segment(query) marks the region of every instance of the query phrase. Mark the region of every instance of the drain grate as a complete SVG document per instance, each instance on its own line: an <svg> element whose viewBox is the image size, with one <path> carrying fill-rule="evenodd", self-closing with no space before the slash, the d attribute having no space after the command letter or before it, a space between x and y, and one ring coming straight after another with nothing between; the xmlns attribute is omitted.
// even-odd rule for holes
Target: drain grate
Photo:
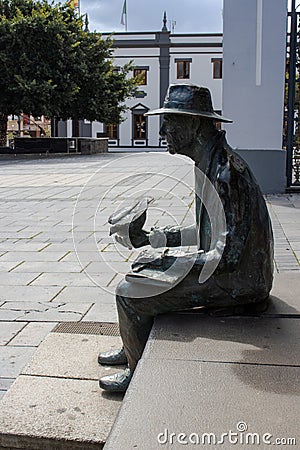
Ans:
<svg viewBox="0 0 300 450"><path fill-rule="evenodd" d="M101 335L112 336L120 336L119 325L118 323L96 322L62 322L57 325L53 330L53 332L60 333L83 334Z"/></svg>

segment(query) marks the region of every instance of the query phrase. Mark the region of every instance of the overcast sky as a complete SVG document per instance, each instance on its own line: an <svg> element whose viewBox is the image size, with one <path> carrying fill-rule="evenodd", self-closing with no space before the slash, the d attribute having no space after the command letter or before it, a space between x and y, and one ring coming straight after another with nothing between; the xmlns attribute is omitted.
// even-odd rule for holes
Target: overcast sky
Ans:
<svg viewBox="0 0 300 450"><path fill-rule="evenodd" d="M222 32L222 14L223 0L127 0L127 11L128 31L157 31L161 29L162 25L163 12L167 11L168 29L171 29L171 21L174 21L175 29L175 33L188 33ZM88 13L91 31L108 32L121 31L125 31L125 27L121 23L121 18L124 0L80 0L80 14ZM300 0L296 0L296 5L300 7Z"/></svg>
<svg viewBox="0 0 300 450"><path fill-rule="evenodd" d="M128 31L159 31L162 27L162 20L164 11L167 11L168 27L170 30L170 20L176 21L175 29L175 33L204 32L222 32L222 8L223 0L127 0L127 9ZM116 31L125 31L125 27L121 23L121 17L124 0L80 0L80 6L81 14L87 13L89 17L91 31L107 32Z"/></svg>

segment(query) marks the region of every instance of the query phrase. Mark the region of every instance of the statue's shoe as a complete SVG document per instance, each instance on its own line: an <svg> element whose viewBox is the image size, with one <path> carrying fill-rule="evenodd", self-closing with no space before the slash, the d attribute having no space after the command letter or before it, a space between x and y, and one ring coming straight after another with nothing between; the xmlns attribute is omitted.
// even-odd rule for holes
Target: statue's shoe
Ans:
<svg viewBox="0 0 300 450"><path fill-rule="evenodd" d="M115 374L103 377L99 380L99 384L101 388L107 391L114 392L125 392L127 389L129 384L132 377L132 374L129 368L128 368L123 371L119 372Z"/></svg>
<svg viewBox="0 0 300 450"><path fill-rule="evenodd" d="M102 365L122 365L127 364L127 358L123 347L120 349L114 350L106 352L100 353L98 356L98 363Z"/></svg>

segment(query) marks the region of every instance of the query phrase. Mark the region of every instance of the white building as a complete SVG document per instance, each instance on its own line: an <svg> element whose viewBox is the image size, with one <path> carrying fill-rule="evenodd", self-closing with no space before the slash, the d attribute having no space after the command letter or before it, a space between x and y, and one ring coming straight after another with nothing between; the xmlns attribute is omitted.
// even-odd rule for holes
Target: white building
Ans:
<svg viewBox="0 0 300 450"><path fill-rule="evenodd" d="M160 120L158 116L148 117L144 115L147 111L161 107L168 87L170 83L188 82L207 87L211 90L214 106L217 111L221 111L222 97L222 34L172 34L166 28L166 16L164 18L162 31L156 32L123 32L114 34L114 57L116 66L122 66L133 60L134 68L132 75L141 75L141 84L136 97L127 101L128 110L125 115L124 120L119 126L107 125L96 122L81 121L79 128L79 135L83 137L100 137L104 133L109 135L109 147L126 151L132 151L146 146L152 150L164 147L165 142L159 137ZM59 121L58 126L58 135L72 137L72 121L64 122Z"/></svg>
<svg viewBox="0 0 300 450"><path fill-rule="evenodd" d="M167 29L165 16L161 32L114 33L115 61L116 66L122 66L132 60L134 65L133 75L141 74L142 81L137 96L127 101L128 108L124 122L117 126L81 121L79 128L79 136L100 137L104 133L109 136L109 145L111 149L129 151L145 148L152 150L164 148L166 142L159 137L161 116L144 116L147 111L161 107L168 87L170 83L190 82L197 85L208 87L212 94L214 109L233 120L233 124L225 125L229 144L248 162L264 193L284 191L286 185L285 162L286 155L282 145L286 42L287 0L224 0L223 21L223 34L172 34ZM72 121L58 123L58 135L72 137ZM224 47L224 66L222 64Z"/></svg>

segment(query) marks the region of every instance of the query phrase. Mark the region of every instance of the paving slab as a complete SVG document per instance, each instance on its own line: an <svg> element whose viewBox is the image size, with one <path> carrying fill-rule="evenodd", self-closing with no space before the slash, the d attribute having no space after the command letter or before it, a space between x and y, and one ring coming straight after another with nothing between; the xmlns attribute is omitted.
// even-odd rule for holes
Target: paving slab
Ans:
<svg viewBox="0 0 300 450"><path fill-rule="evenodd" d="M6 310L1 307L0 310L0 326L2 321L14 321L18 319L18 318L23 314L18 311Z"/></svg>
<svg viewBox="0 0 300 450"><path fill-rule="evenodd" d="M249 448L269 449L277 438L295 438L298 443L300 438L299 427L300 400L299 368L278 366L262 366L239 364L208 363L195 361L165 360L156 360L144 359L138 366L112 431L105 446L105 450L130 450L134 448L148 450L167 448L178 450L185 447L177 440L195 444L199 435L201 448L218 448L216 444L227 449L243 448L248 433L257 433L260 445L250 440ZM225 434L231 431L238 434L231 438L239 439L233 443ZM213 433L211 444L203 433ZM263 443L263 436L269 440L270 444ZM201 446L202 438L206 444ZM169 436L174 432L176 436Z"/></svg>
<svg viewBox="0 0 300 450"><path fill-rule="evenodd" d="M104 336L77 334L59 333L50 333L38 348L29 364L23 370L21 374L57 377L83 379L98 380L100 376L108 374L115 370L110 367L100 366L97 361L98 352L118 348L121 346L121 338L114 336Z"/></svg>
<svg viewBox="0 0 300 450"><path fill-rule="evenodd" d="M26 300L22 301L7 301L1 308L1 310L9 310L22 312L26 311L30 311L43 312L48 310L57 308L60 306L64 305L64 303L58 303L54 304L51 302L31 301L29 298L26 302Z"/></svg>
<svg viewBox="0 0 300 450"><path fill-rule="evenodd" d="M32 285L39 286L69 286L67 285L76 286L91 286L96 285L97 282L100 285L106 286L113 277L113 274L93 274L94 283L84 272L79 274L75 273L44 273L32 283ZM28 275L26 274L19 274L22 275ZM13 275L19 275L18 273Z"/></svg>
<svg viewBox="0 0 300 450"><path fill-rule="evenodd" d="M20 262L2 261L0 257L0 271L3 272L8 272L13 269L20 264Z"/></svg>
<svg viewBox="0 0 300 450"><path fill-rule="evenodd" d="M79 448L83 450L101 449L106 439L117 414L122 399L121 395L110 397L102 394L97 381L53 378L49 377L20 376L2 400L0 418L0 447L39 450L75 450Z"/></svg>
<svg viewBox="0 0 300 450"><path fill-rule="evenodd" d="M125 275L130 269L130 263L127 261L121 261L121 256L120 259L120 263L119 261L107 262L105 260L105 254L104 256L104 260L100 260L100 259L98 255L98 261L94 261L89 264L84 270L88 273L102 273L107 272L115 274L116 273L120 273ZM81 256L80 254L80 258L82 259Z"/></svg>
<svg viewBox="0 0 300 450"><path fill-rule="evenodd" d="M82 287L68 286L62 290L56 298L55 301L64 302L82 302L101 303L99 304L107 303L112 304L115 300L115 295L105 290L99 286L84 286Z"/></svg>
<svg viewBox="0 0 300 450"><path fill-rule="evenodd" d="M7 286L20 286L29 284L31 282L37 278L40 274L38 273L14 273L10 272L8 273L0 273L0 285Z"/></svg>
<svg viewBox="0 0 300 450"><path fill-rule="evenodd" d="M0 391L6 391L8 390L15 380L15 378L1 378L0 376Z"/></svg>
<svg viewBox="0 0 300 450"><path fill-rule="evenodd" d="M32 347L22 347L4 346L0 346L0 377L7 378L16 378L20 374L24 367L30 360L36 348Z"/></svg>
<svg viewBox="0 0 300 450"><path fill-rule="evenodd" d="M97 303L92 306L90 310L86 313L82 319L83 322L87 321L104 322L118 322L118 317L116 304L115 300L114 300L109 303L103 303L99 300Z"/></svg>
<svg viewBox="0 0 300 450"><path fill-rule="evenodd" d="M277 314L300 315L300 296L296 293L300 293L300 272L294 271L289 272L275 274L274 278L273 287L271 291L271 300L270 305L265 315L272 314Z"/></svg>
<svg viewBox="0 0 300 450"><path fill-rule="evenodd" d="M270 364L300 366L300 319L239 317L229 318L212 318L196 314L168 314L157 318L146 348L146 356L152 359L171 359L222 362L232 362L252 364Z"/></svg>
<svg viewBox="0 0 300 450"><path fill-rule="evenodd" d="M73 303L51 302L34 302L26 301L24 302L6 302L0 309L0 319L5 320L5 313L7 313L9 318L12 313L12 318L7 320L28 321L54 322L67 321L77 321L81 319L84 314L88 312L92 305L91 303Z"/></svg>
<svg viewBox="0 0 300 450"><path fill-rule="evenodd" d="M0 261L16 262L27 261L39 262L46 261L58 261L68 253L64 251L56 252L41 252L35 251L37 252L30 251L23 252L15 251L10 251L0 256ZM52 226L48 225L48 228Z"/></svg>
<svg viewBox="0 0 300 450"><path fill-rule="evenodd" d="M33 251L33 252L37 251L41 251L46 247L47 243L41 242L26 242L28 243L15 242L17 238L13 240L14 242L5 241L0 244L0 251L2 252L12 251L16 251L17 249L22 252ZM19 217L20 221L21 220L23 218Z"/></svg>
<svg viewBox="0 0 300 450"><path fill-rule="evenodd" d="M45 261L40 261L38 262L32 261L28 262L24 262L16 267L10 272L15 273L28 273L33 272L46 273L44 272L51 273L80 273L85 268L77 262L67 262L59 261L61 262ZM1 264L0 268L1 270ZM1 259L0 262L1 263Z"/></svg>
<svg viewBox="0 0 300 450"><path fill-rule="evenodd" d="M13 302L22 301L38 301L42 302L45 301L49 301L55 297L62 289L58 287L32 286L1 286L0 301L15 301Z"/></svg>
<svg viewBox="0 0 300 450"><path fill-rule="evenodd" d="M17 322L1 322L0 327L0 345L2 346L7 344L13 338L27 325L27 322L15 323Z"/></svg>
<svg viewBox="0 0 300 450"><path fill-rule="evenodd" d="M37 347L53 329L58 323L52 322L31 322L26 325L9 343L8 345L19 346L24 346Z"/></svg>
<svg viewBox="0 0 300 450"><path fill-rule="evenodd" d="M22 321L27 320L33 322L68 322L79 321L83 318L83 313L77 312L67 312L61 311L54 309L43 312L34 312L36 311L28 312L26 311L20 314L16 321Z"/></svg>

